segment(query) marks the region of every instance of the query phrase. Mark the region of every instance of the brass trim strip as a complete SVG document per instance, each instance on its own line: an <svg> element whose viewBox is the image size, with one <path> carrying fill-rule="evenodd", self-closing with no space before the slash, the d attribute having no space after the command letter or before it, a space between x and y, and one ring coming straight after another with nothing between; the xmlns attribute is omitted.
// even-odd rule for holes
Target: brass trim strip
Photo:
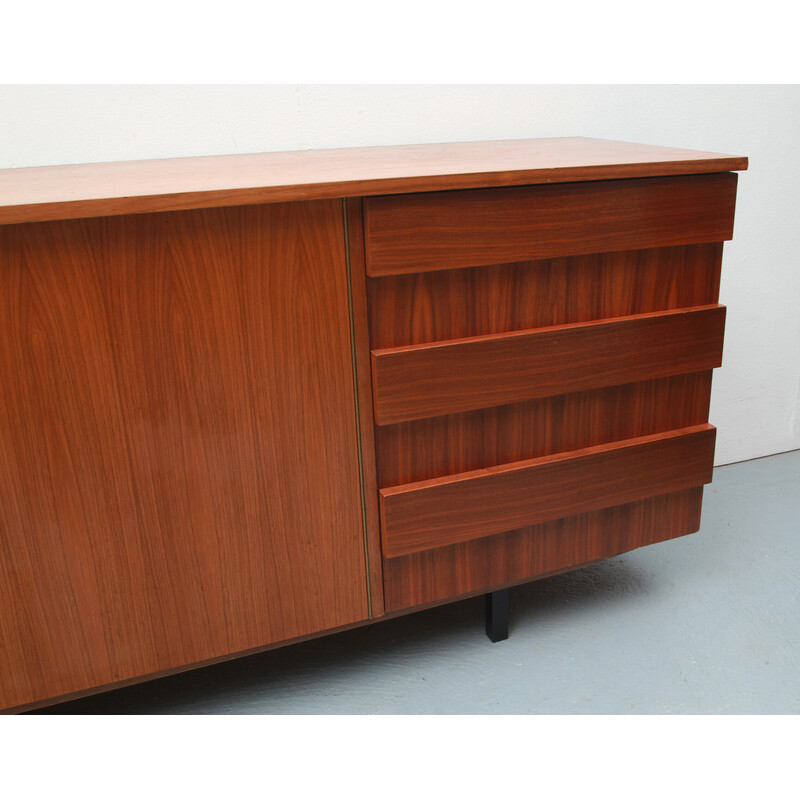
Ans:
<svg viewBox="0 0 800 800"><path fill-rule="evenodd" d="M372 605L366 503L366 496L362 450L359 395L356 359L356 353L352 291L351 264L349 242L349 232L346 199L342 199L342 209L346 268L347 290L353 382L356 433L362 520L364 551L364 559L368 612L369 619L373 619L373 612Z"/></svg>

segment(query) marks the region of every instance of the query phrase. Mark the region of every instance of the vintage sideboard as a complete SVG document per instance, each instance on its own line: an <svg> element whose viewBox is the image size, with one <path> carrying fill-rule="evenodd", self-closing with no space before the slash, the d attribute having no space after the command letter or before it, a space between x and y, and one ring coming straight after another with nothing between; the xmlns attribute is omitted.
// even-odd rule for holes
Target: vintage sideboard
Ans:
<svg viewBox="0 0 800 800"><path fill-rule="evenodd" d="M712 372L721 362L725 309L717 304L723 243L732 237L737 176L748 164L744 157L582 138L568 138L276 153L5 170L0 173L0 708L17 711L253 652L481 593L501 602L504 588L698 530L704 484L711 480L715 429L707 423Z"/></svg>

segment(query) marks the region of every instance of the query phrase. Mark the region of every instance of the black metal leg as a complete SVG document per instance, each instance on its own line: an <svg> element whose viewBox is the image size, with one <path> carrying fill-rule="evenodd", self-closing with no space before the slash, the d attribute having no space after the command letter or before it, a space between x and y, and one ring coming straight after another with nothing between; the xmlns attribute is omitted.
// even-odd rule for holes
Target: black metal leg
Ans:
<svg viewBox="0 0 800 800"><path fill-rule="evenodd" d="M509 589L503 589L485 595L486 632L492 643L508 639L509 595Z"/></svg>

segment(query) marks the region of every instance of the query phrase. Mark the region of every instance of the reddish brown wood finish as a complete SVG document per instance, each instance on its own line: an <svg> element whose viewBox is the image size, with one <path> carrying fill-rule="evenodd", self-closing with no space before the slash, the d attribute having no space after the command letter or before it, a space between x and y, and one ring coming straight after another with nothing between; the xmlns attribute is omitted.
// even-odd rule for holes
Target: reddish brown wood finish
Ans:
<svg viewBox="0 0 800 800"><path fill-rule="evenodd" d="M522 527L710 483L716 430L708 424L543 457L384 489L380 492L384 556L390 558L513 530Z"/></svg>
<svg viewBox="0 0 800 800"><path fill-rule="evenodd" d="M520 541L524 545L525 539L518 539L527 529L391 560L388 564L391 570L387 578L387 598L398 603L398 607L386 610L384 618L389 619L415 612L418 608L440 605L456 598L483 593L486 587L508 586L529 580L530 562L524 562L524 548L515 548L514 556L507 556L508 542ZM580 556L576 547L564 547L574 537L575 523L584 517L605 519L600 528L601 536L590 521L590 552L605 552L610 541L609 531L620 548L618 553L698 530L702 487L685 492L667 495L590 514L533 527L529 530L560 528L566 535L558 535L557 549L560 555L567 552ZM347 625L207 661L200 664L164 671L158 675L171 675L197 667L219 663L234 657L241 657L369 625L373 620L362 620ZM490 577L501 569L505 575L518 573L524 577L492 583ZM129 686L153 678L140 676L110 685L104 688ZM588 563L582 559L565 568L548 571L544 576L571 570ZM63 697L59 701L75 699L97 693L97 688ZM27 711L50 705L53 701L43 701L14 710ZM430 596L428 600L414 599L413 592L427 592ZM690 503L696 510L694 527L690 529ZM593 555L589 561L595 561L616 553L609 552L605 555ZM677 522L686 519L685 529L679 532ZM458 554L462 568L456 568L453 555ZM641 507L639 512L625 513ZM460 590L452 587L470 587Z"/></svg>
<svg viewBox="0 0 800 800"><path fill-rule="evenodd" d="M720 366L725 314L724 306L714 306L638 315L607 320L401 347L372 351L375 422L381 425L596 388L709 369Z"/></svg>
<svg viewBox="0 0 800 800"><path fill-rule="evenodd" d="M367 618L367 603L341 201L332 201L0 227L0 707L10 707L177 668Z"/></svg>
<svg viewBox="0 0 800 800"><path fill-rule="evenodd" d="M367 274L374 276L457 268L603 252L723 241L732 237L737 175L730 173L706 175L597 182L367 198L365 202L365 227Z"/></svg>
<svg viewBox="0 0 800 800"><path fill-rule="evenodd" d="M748 168L744 157L587 138L546 139L455 143L235 155L0 170L0 224L277 202L495 186L721 172Z"/></svg>
<svg viewBox="0 0 800 800"><path fill-rule="evenodd" d="M566 258L391 276L368 280L372 349L384 348L625 316L635 314L713 304L718 301L722 243L593 254Z"/></svg>
<svg viewBox="0 0 800 800"><path fill-rule="evenodd" d="M557 139L248 155L0 171L0 285L0 708L50 701L367 623L373 617L526 581L698 529L703 483L710 478L714 431L707 423L711 368L718 363L724 313L717 300L723 239L730 238L736 178L724 173L748 166L744 158L589 139ZM372 427L370 374L373 365L382 424ZM367 254L361 201L341 197L413 193L413 197L367 197ZM380 489L386 528L381 559L377 520ZM9 223L123 215L137 216L25 225Z"/></svg>
<svg viewBox="0 0 800 800"><path fill-rule="evenodd" d="M384 488L553 454L707 423L712 373L708 371L546 398L515 404L431 418L376 428L379 488Z"/></svg>
<svg viewBox="0 0 800 800"><path fill-rule="evenodd" d="M630 550L697 531L699 527L703 489L699 487L552 521L506 533L390 559L385 562L386 607L389 612L490 590L571 569Z"/></svg>
<svg viewBox="0 0 800 800"><path fill-rule="evenodd" d="M350 286L353 320L353 350L356 372L362 478L365 526L366 550L370 580L371 616L376 617L384 614L383 586L380 531L375 454L375 441L372 414L372 400L369 340L363 242L362 211L360 199L346 201L344 213L346 214Z"/></svg>
<svg viewBox="0 0 800 800"><path fill-rule="evenodd" d="M510 253L520 242L520 231L529 235L542 208L522 210L509 231L504 218L475 205L475 217L485 216L483 228L461 220L461 203L449 208L465 249L485 241L481 265L468 267L460 254L442 269L430 270L430 261L397 253L396 262L426 271L368 278L368 289L377 421L384 423L375 428L379 487L390 494L418 481L447 484L462 473L492 467L502 471L519 462L602 445L613 448L623 441L707 424L711 371L720 361L724 310L717 306L723 237L730 234L735 183L731 176L713 176L705 183L663 181L671 191L682 190L695 199L679 204L684 210L694 204L709 221L723 207L726 233L712 221L709 229L717 241L691 244L691 226L668 215L683 213L676 206L662 217L644 203L638 209L610 203L623 228L630 223L639 248L518 262ZM656 497L576 516L569 502L558 512L570 521L545 522L521 532L490 532L484 511L474 509L475 540L442 546L440 540L414 545L433 549L384 558L387 609L392 610L490 589L553 572L698 529L701 486L669 495L669 483L650 486ZM409 361L395 363L397 385L414 384L391 408L401 421L392 422L382 406L380 359L396 352ZM549 204L568 231L563 238L582 237L593 223L602 229L607 219L585 221L572 233L573 210ZM532 399L519 399L504 358L519 365L519 385L529 385ZM566 330L579 338L549 352L538 345ZM542 531L551 532L535 563L518 546L544 542ZM367 204L404 206L418 198L371 198ZM552 194L585 187L536 187L548 201ZM498 202L511 194L499 191L459 193L463 198L494 194ZM546 246L574 246L547 239L553 232L550 218L542 236ZM630 331L623 342L625 323L643 324L665 327ZM399 226L385 232L402 249L405 245ZM441 355L478 345L478 351L461 350L463 362ZM585 336L586 350L577 358L572 346ZM442 201L442 194L423 198L432 210ZM412 247L424 250L431 241L413 236ZM703 470L710 471L712 447L707 445ZM660 371L669 377L649 377L639 369ZM591 536L580 534L574 524L589 525ZM488 352L500 343L507 345L506 353ZM458 245L439 254L446 262ZM504 557L507 545L516 541L509 560ZM528 355L539 362L539 370L531 370ZM429 360L427 374L416 359ZM450 402L470 404L463 411ZM543 495L538 482L531 494ZM653 225L641 223L650 212ZM506 208L513 218L519 206ZM650 516L655 507L663 520Z"/></svg>

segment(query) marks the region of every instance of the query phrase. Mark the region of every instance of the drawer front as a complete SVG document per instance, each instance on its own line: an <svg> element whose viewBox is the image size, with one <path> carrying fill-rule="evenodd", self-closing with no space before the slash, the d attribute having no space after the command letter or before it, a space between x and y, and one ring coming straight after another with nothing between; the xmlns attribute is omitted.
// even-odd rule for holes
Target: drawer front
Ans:
<svg viewBox="0 0 800 800"><path fill-rule="evenodd" d="M638 548L696 532L700 526L703 486L525 527L508 533L474 539L449 546L416 552L383 561L386 609L393 611L486 591L573 569Z"/></svg>
<svg viewBox="0 0 800 800"><path fill-rule="evenodd" d="M712 476L715 431L708 423L711 371L721 363L725 310L718 302L722 242L732 236L736 175L717 174L369 198L364 201L364 261L367 283L376 472L387 610L394 610L549 574L657 541L690 533L698 529L703 486Z"/></svg>
<svg viewBox="0 0 800 800"><path fill-rule="evenodd" d="M625 180L367 198L365 202L365 237L367 274L373 277L415 272L450 269L583 254L723 241L732 237L737 176L731 172L707 175Z"/></svg>
<svg viewBox="0 0 800 800"><path fill-rule="evenodd" d="M384 555L390 558L471 540L532 525L702 485L711 481L715 435L714 426L706 425L643 437L506 465L383 489L380 494Z"/></svg>
<svg viewBox="0 0 800 800"><path fill-rule="evenodd" d="M711 369L721 364L725 309L717 305L686 310L639 315L616 319L450 341L378 350L371 353L375 420L379 425L513 403L525 400Z"/></svg>

